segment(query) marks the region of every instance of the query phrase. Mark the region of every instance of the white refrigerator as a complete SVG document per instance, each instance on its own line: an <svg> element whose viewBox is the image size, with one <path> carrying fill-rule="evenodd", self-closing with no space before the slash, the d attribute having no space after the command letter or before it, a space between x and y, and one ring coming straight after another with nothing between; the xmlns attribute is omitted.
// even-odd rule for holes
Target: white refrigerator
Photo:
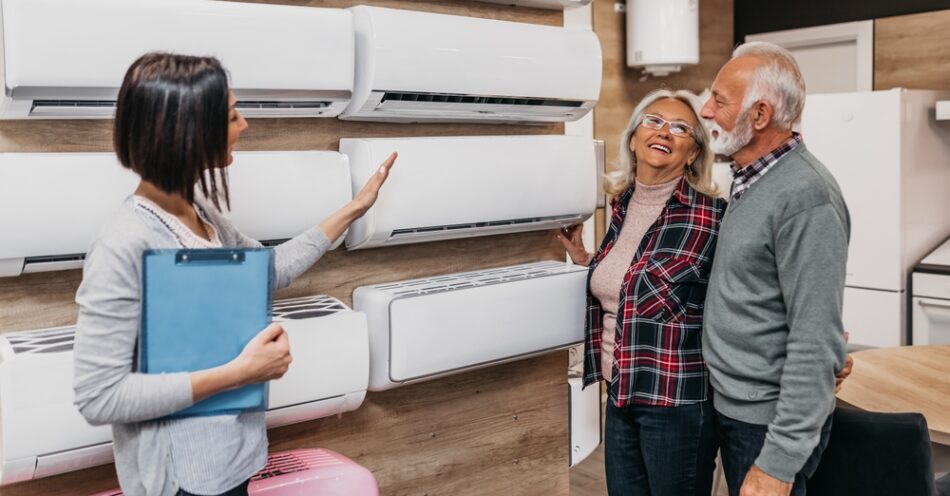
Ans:
<svg viewBox="0 0 950 496"><path fill-rule="evenodd" d="M883 91L808 95L801 126L804 141L808 148L830 171L838 182L851 214L851 232L843 314L845 329L850 332L852 344L878 347L910 344L910 319L907 313L909 275L914 265L950 234L950 125L935 119L936 101L950 99L950 92L893 89Z"/></svg>

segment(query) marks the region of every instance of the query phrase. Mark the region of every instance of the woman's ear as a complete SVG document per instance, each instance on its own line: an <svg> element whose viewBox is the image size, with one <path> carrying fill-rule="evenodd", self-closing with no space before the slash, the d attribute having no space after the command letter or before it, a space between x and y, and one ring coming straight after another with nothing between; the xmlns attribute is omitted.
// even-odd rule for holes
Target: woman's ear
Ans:
<svg viewBox="0 0 950 496"><path fill-rule="evenodd" d="M695 144L691 152L687 161L687 166L689 166L695 162L695 161L698 157L700 152L700 148L698 144Z"/></svg>

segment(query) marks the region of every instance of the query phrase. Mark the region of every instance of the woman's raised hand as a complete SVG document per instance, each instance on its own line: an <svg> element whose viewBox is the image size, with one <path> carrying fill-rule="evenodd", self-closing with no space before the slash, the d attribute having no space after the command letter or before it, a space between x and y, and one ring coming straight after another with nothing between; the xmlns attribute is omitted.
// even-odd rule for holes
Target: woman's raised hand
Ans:
<svg viewBox="0 0 950 496"><path fill-rule="evenodd" d="M373 206L377 199L379 191L389 175L390 169L398 156L397 152L393 152L380 166L377 171L367 181L361 189L348 204L320 223L319 227L331 242L335 242L355 220L361 217Z"/></svg>
<svg viewBox="0 0 950 496"><path fill-rule="evenodd" d="M365 183L363 187L354 197L352 203L356 210L357 217L361 216L372 207L378 197L378 193L383 184L388 177L390 169L398 156L398 152L393 152L380 166L375 174Z"/></svg>
<svg viewBox="0 0 950 496"><path fill-rule="evenodd" d="M592 255L585 250L583 243L582 235L583 227L581 223L558 230L555 235L561 242L570 257L575 264L587 266Z"/></svg>

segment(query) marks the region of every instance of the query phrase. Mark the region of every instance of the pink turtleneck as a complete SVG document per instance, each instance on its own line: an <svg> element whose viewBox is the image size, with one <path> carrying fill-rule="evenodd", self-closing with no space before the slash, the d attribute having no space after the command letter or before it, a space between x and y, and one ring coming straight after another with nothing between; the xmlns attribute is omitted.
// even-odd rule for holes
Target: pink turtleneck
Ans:
<svg viewBox="0 0 950 496"><path fill-rule="evenodd" d="M595 269L590 282L592 294L600 301L603 312L603 331L601 345L601 365L603 378L608 382L612 379L616 330L616 315L618 310L620 293L625 275L646 232L658 218L682 178L677 178L669 182L653 185L646 185L637 181L632 199L618 237L610 251Z"/></svg>

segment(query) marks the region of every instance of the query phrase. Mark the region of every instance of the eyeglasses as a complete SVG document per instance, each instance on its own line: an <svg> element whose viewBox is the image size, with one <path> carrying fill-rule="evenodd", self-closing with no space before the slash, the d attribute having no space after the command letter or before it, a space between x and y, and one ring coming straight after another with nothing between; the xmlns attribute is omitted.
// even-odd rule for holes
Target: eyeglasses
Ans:
<svg viewBox="0 0 950 496"><path fill-rule="evenodd" d="M656 114L645 114L641 120L640 124L649 129L660 130L663 128L664 124L668 124L670 134L681 137L692 136L693 127L681 121L669 121Z"/></svg>

